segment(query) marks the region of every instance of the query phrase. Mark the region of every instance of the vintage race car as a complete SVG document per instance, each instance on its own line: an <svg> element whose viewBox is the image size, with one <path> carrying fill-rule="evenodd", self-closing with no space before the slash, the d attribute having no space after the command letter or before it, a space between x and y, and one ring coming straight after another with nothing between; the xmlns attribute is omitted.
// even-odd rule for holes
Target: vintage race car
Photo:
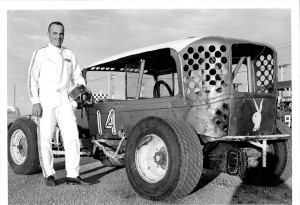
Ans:
<svg viewBox="0 0 300 205"><path fill-rule="evenodd" d="M93 102L76 111L82 151L98 159L106 166L125 166L128 178L133 188L140 196L153 200L172 200L183 197L191 193L199 182L204 167L240 177L247 184L279 184L290 178L292 173L292 157L291 130L281 121L276 119L277 95L277 54L273 47L269 45L238 39L210 36L208 37L195 37L134 50L104 59L85 67L82 73L93 96ZM8 137L8 152L10 165L15 172L21 174L31 174L39 170L36 123L29 119L19 119L10 126ZM63 154L63 144L58 127L53 139L53 149L56 154Z"/></svg>

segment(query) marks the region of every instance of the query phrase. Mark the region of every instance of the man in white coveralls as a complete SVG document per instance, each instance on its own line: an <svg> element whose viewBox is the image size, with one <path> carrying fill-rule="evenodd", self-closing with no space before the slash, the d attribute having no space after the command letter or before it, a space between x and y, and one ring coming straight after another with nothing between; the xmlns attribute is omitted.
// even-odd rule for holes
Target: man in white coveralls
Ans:
<svg viewBox="0 0 300 205"><path fill-rule="evenodd" d="M85 81L81 74L81 70L73 53L70 49L65 48L61 46L64 39L64 27L62 23L58 22L52 22L48 28L48 35L50 42L47 46L36 50L33 54L29 69L28 78L28 88L31 101L33 105L32 112L33 115L39 117L40 125L39 146L40 162L47 186L54 186L57 184L54 177L55 171L53 165L53 155L51 143L56 124L58 124L62 134L65 151L65 165L67 174L66 179L67 184L89 185L79 177L80 145L76 120L73 108L68 98L68 91L76 85L85 85Z"/></svg>

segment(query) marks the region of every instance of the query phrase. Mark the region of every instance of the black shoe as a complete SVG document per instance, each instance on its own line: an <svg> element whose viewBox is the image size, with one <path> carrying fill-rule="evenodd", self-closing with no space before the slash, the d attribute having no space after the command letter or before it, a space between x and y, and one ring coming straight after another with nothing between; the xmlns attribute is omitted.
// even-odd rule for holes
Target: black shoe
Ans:
<svg viewBox="0 0 300 205"><path fill-rule="evenodd" d="M69 185L90 185L92 184L84 181L78 176L79 177L73 178L66 177L66 183Z"/></svg>
<svg viewBox="0 0 300 205"><path fill-rule="evenodd" d="M56 186L57 185L55 180L54 176L50 175L52 176L50 176L46 178L45 177L46 185L49 186Z"/></svg>

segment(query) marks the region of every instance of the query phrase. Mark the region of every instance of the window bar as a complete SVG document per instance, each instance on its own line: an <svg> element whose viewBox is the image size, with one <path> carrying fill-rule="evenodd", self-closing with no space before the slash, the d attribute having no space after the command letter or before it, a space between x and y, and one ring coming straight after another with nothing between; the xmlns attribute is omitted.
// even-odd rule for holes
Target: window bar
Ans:
<svg viewBox="0 0 300 205"><path fill-rule="evenodd" d="M231 79L234 79L239 70L241 66L244 61L244 59L247 57L241 57L233 72L233 78Z"/></svg>
<svg viewBox="0 0 300 205"><path fill-rule="evenodd" d="M252 84L253 86L252 77L252 69L251 62L251 58L249 55L247 58L247 69L248 85L248 90L249 88L248 92L253 92L253 88Z"/></svg>
<svg viewBox="0 0 300 205"><path fill-rule="evenodd" d="M127 100L128 96L128 84L127 86L128 83L127 82L128 78L127 80L128 76L127 74L128 64L126 64L125 67L125 100Z"/></svg>
<svg viewBox="0 0 300 205"><path fill-rule="evenodd" d="M140 92L142 84L142 80L144 71L145 64L145 60L141 59L140 62L140 69L138 82L137 87L136 95L135 99L139 99L140 97Z"/></svg>

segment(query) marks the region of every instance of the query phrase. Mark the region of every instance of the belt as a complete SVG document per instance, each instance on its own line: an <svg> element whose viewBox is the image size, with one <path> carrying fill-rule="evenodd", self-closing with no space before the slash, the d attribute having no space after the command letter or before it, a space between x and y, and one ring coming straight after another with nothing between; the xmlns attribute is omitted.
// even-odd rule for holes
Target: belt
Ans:
<svg viewBox="0 0 300 205"><path fill-rule="evenodd" d="M58 88L57 87L56 92L65 92L63 91L67 92L67 90L63 88Z"/></svg>
<svg viewBox="0 0 300 205"><path fill-rule="evenodd" d="M67 89L65 88L59 88L51 87L53 88L47 87L48 88L42 87L44 88L40 88L40 91L47 93L51 92L49 93L57 92L58 93L67 92Z"/></svg>

